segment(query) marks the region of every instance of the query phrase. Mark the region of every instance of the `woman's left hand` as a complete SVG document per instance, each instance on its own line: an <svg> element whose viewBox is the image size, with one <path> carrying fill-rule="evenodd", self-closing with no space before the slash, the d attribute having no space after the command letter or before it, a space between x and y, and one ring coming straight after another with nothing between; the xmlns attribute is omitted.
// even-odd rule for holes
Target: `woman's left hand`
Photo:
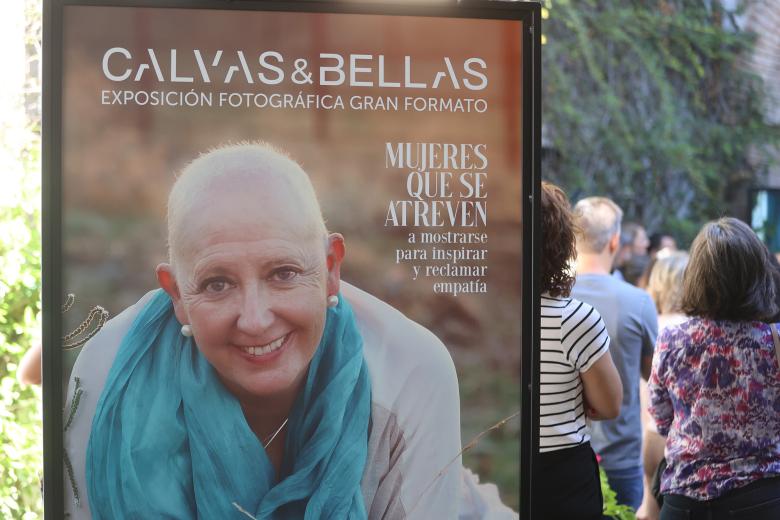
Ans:
<svg viewBox="0 0 780 520"><path fill-rule="evenodd" d="M657 502L650 492L646 488L642 503L637 511L636 516L636 520L659 520L660 516L660 509Z"/></svg>

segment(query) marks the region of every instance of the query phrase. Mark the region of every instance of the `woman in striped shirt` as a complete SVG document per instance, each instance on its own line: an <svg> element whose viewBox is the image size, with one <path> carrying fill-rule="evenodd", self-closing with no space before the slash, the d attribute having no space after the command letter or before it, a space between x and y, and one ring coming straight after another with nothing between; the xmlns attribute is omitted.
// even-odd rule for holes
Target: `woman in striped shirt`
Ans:
<svg viewBox="0 0 780 520"><path fill-rule="evenodd" d="M597 311L589 305L569 297L574 278L569 265L576 255L574 227L570 203L562 190L553 184L542 182L541 224L542 232L541 269L540 394L540 446L539 465L533 480L536 517L547 520L566 519L596 520L601 518L602 502L597 462L591 446L587 419L611 419L619 414L622 397L622 384L609 352L609 338L603 321Z"/></svg>

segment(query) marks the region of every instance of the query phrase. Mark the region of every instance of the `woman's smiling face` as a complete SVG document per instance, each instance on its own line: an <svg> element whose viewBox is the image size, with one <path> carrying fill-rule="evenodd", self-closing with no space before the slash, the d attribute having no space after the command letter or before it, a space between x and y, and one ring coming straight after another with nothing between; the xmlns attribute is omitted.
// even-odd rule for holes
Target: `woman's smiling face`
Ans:
<svg viewBox="0 0 780 520"><path fill-rule="evenodd" d="M197 347L216 370L227 389L242 401L295 392L306 375L308 366L318 346L324 329L328 295L338 292L339 263L343 254L343 242L339 235L324 236L283 194L277 197L250 195L251 189L212 194L207 204L190 214L175 265L166 267L173 275L178 295L172 294L177 316L181 322L190 324Z"/></svg>
<svg viewBox="0 0 780 520"><path fill-rule="evenodd" d="M290 238L264 238L246 236L242 239L214 238L209 245L194 255L191 268L185 275L186 281L180 285L182 303L189 319L197 346L218 372L227 388L237 396L247 394L258 396L271 394L287 389L302 378L323 334L327 300L324 243L299 244Z"/></svg>

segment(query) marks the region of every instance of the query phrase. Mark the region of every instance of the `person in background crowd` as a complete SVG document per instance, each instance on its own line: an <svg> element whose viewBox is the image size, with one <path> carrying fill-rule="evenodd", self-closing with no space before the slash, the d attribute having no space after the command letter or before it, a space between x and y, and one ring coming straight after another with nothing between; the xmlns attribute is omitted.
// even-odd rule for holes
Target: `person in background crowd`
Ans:
<svg viewBox="0 0 780 520"><path fill-rule="evenodd" d="M659 255L650 274L647 290L654 302L658 313L658 326L659 332L667 327L679 324L686 320L687 316L681 311L682 299L682 289L683 275L689 261L689 254L684 251L674 251L664 255Z"/></svg>
<svg viewBox="0 0 780 520"><path fill-rule="evenodd" d="M662 250L677 251L677 245L675 240L671 235L660 232L655 232L649 236L649 244L648 255L654 259L658 252Z"/></svg>
<svg viewBox="0 0 780 520"><path fill-rule="evenodd" d="M683 273L690 257L686 252L663 250L654 261L649 278L647 290L656 305L659 331L683 322L688 318L681 310ZM664 439L659 435L647 410L649 403L647 385L644 381L640 383L640 399L642 411L643 439L644 492L642 504L637 512L637 520L659 520L660 506L652 494L651 489L657 468L664 456Z"/></svg>
<svg viewBox="0 0 780 520"><path fill-rule="evenodd" d="M647 255L635 255L623 264L622 273L624 281L642 289L645 289L647 285L647 277L651 268L651 258Z"/></svg>
<svg viewBox="0 0 780 520"><path fill-rule="evenodd" d="M647 256L649 243L645 229L638 223L629 222L623 225L621 230L619 248L613 263L613 274L621 279L625 279L625 266L635 257Z"/></svg>
<svg viewBox="0 0 780 520"><path fill-rule="evenodd" d="M621 412L617 418L594 424L592 430L592 444L599 455L610 485L617 495L618 502L636 508L641 504L643 490L643 475L641 454L642 432L640 419L639 378L649 376L653 350L657 333L657 319L655 306L646 292L620 280L610 274L620 241L622 210L610 199L602 197L589 197L578 202L574 211L578 228L577 239L576 281L572 291L572 296L593 306L603 316L612 344L611 353L622 381L623 393Z"/></svg>
<svg viewBox="0 0 780 520"><path fill-rule="evenodd" d="M41 368L42 356L42 347L40 342L37 342L24 354L17 369L17 378L22 384L31 385L40 385L42 381L42 372Z"/></svg>
<svg viewBox="0 0 780 520"><path fill-rule="evenodd" d="M693 317L679 325L666 328L659 337L649 384L652 416L661 435L666 436L665 454L667 466L662 474L660 487L664 497L660 520L688 519L775 520L780 517L780 373L775 343L779 342L775 326L764 323L778 312L775 276L767 248L747 225L734 218L723 218L705 225L694 240L682 285L682 312Z"/></svg>
<svg viewBox="0 0 780 520"><path fill-rule="evenodd" d="M548 520L601 519L603 506L598 465L589 441L590 433L585 418L613 418L618 415L623 394L619 375L609 352L610 339L605 325L598 312L588 304L569 297L574 278L568 265L576 254L574 224L569 201L561 189L543 181L541 218L542 236L542 280L540 348L541 361L540 420L540 445L539 466L532 481L536 518Z"/></svg>

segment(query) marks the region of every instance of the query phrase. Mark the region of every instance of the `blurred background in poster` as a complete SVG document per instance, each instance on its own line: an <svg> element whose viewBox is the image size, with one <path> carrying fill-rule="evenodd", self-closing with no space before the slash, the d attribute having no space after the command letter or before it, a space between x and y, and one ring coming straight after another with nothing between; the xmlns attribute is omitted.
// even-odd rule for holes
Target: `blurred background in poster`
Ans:
<svg viewBox="0 0 780 520"><path fill-rule="evenodd" d="M156 285L154 266L166 260L165 207L168 192L178 170L199 154L221 144L260 140L282 148L308 172L315 185L329 229L345 235L347 251L342 278L382 299L434 332L448 347L456 363L461 389L463 443L519 409L520 308L521 298L521 154L520 22L375 16L70 7L65 14L63 104L63 207L64 289L77 295L76 306L65 315L67 331L75 327L93 305L102 305L114 316ZM408 169L386 168L386 143L427 143L484 144L487 151L487 226L472 228L453 226L426 229L385 226L390 201L411 199L405 190ZM403 81L406 55L411 57L413 80L431 82L446 56L456 65L476 55L487 62L488 87L478 92L455 88L446 78L437 90L423 89L301 85L286 81L274 87L248 83L239 71L227 85L221 80L241 49L256 71L258 54L269 49L280 53L289 67L296 58L305 58L311 71L325 53L372 55L374 61L364 61L376 83L377 56L383 55L386 81ZM486 259L462 263L486 266L487 293L434 293L435 278L413 278L410 262L397 261L397 249L409 249L409 232L485 231L488 245L464 245L468 249L488 248ZM485 479L497 483L506 504L518 507L519 420L514 419L481 441L464 460ZM342 96L348 106L332 110L215 106L218 92L259 92ZM483 113L403 110L364 108L368 95L375 101L388 97L485 98L489 108ZM104 90L200 92L213 92L214 106L139 106L134 103L102 103ZM133 83L139 63L149 63L149 48L154 49L162 71L171 71L170 49L178 49L177 75L195 77L194 83L159 82L152 67ZM211 84L203 84L192 48L211 58L223 49L223 63ZM102 62L107 49L124 47L134 58L114 54L111 62L115 75L132 68L130 81L112 82L103 75ZM349 98L361 95L363 109L350 107Z"/></svg>

